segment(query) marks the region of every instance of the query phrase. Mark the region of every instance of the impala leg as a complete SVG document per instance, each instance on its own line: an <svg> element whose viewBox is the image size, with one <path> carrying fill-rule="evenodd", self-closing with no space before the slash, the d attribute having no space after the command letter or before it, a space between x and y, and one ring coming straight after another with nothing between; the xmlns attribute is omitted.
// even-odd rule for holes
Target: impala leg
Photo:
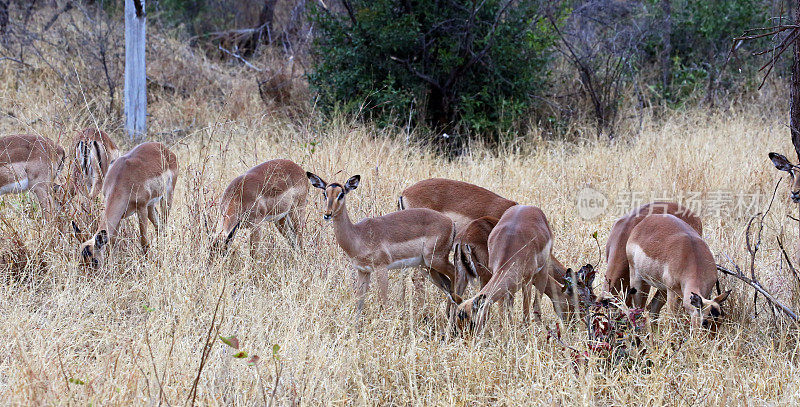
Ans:
<svg viewBox="0 0 800 407"><path fill-rule="evenodd" d="M629 293L628 295L633 297L632 302L633 306L639 308L644 308L647 298L649 294L649 290L650 286L637 276L633 276L631 280L631 287L634 291L632 295Z"/></svg>
<svg viewBox="0 0 800 407"><path fill-rule="evenodd" d="M655 321L659 316L661 310L667 301L667 290L663 289L658 289L658 290L652 301L650 305L649 310L651 316Z"/></svg>
<svg viewBox="0 0 800 407"><path fill-rule="evenodd" d="M147 216L149 220L153 225L153 226L157 236L160 230L161 223L158 217L158 214L156 210L154 205L147 207Z"/></svg>
<svg viewBox="0 0 800 407"><path fill-rule="evenodd" d="M302 248L302 245L298 225L297 227L299 221L298 216L294 211L290 211L286 216L276 221L276 226L280 234L285 237L292 248L295 249Z"/></svg>
<svg viewBox="0 0 800 407"><path fill-rule="evenodd" d="M369 289L371 274L371 272L366 270L357 270L355 285L355 289L357 301L357 308L359 315L361 314L363 309L365 296Z"/></svg>
<svg viewBox="0 0 800 407"><path fill-rule="evenodd" d="M537 290L532 291L533 297L533 313L534 321L538 324L542 324L541 314L541 310L540 306L542 295L541 291Z"/></svg>
<svg viewBox="0 0 800 407"><path fill-rule="evenodd" d="M47 221L52 221L54 218L54 204L52 194L48 191L49 187L42 183L37 184L31 189L35 196L44 216Z"/></svg>
<svg viewBox="0 0 800 407"><path fill-rule="evenodd" d="M303 199L302 203L292 210L289 214L289 218L291 225L293 229L295 240L295 245L298 249L303 250L303 236L305 229L306 218L305 211L306 208L305 199Z"/></svg>
<svg viewBox="0 0 800 407"><path fill-rule="evenodd" d="M522 286L523 300L523 320L526 326L530 323L530 310L531 288L531 284L526 284Z"/></svg>
<svg viewBox="0 0 800 407"><path fill-rule="evenodd" d="M251 231L249 245L250 255L254 260L258 258L264 233L263 229L263 225L260 223L251 226Z"/></svg>
<svg viewBox="0 0 800 407"><path fill-rule="evenodd" d="M162 224L166 224L173 201L173 197L174 189L171 189L163 198L159 200L159 202L161 213L161 218ZM174 184L173 187L174 188Z"/></svg>
<svg viewBox="0 0 800 407"><path fill-rule="evenodd" d="M149 244L147 238L147 221L148 219L147 208L142 208L137 210L137 216L139 225L140 241L142 248L143 252L146 254L149 248Z"/></svg>
<svg viewBox="0 0 800 407"><path fill-rule="evenodd" d="M411 277L413 294L416 309L421 310L424 306L425 299L424 294L424 283L426 278L418 267L412 270ZM403 293L403 302L405 302L406 291L404 288Z"/></svg>
<svg viewBox="0 0 800 407"><path fill-rule="evenodd" d="M388 273L388 269L384 268L379 268L376 272L378 291L379 297L383 305L388 304L388 294L389 288Z"/></svg>

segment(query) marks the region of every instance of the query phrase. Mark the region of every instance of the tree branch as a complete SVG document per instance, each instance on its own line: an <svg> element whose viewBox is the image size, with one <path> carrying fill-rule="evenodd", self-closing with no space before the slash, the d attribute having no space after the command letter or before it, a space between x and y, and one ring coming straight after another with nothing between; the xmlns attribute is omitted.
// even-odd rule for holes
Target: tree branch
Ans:
<svg viewBox="0 0 800 407"><path fill-rule="evenodd" d="M780 310L790 319L794 322L798 322L800 319L795 312L780 302L771 294L762 287L759 282L753 280L743 275L737 264L733 263L737 271L735 272L728 269L720 265L716 266L717 270L725 274L733 277L752 287L757 293L762 294L767 301Z"/></svg>

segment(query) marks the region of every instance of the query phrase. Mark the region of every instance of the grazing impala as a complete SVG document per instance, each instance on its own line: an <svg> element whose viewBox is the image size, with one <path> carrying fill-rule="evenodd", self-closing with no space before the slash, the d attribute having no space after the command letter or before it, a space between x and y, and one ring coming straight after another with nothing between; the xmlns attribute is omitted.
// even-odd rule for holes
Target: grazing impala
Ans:
<svg viewBox="0 0 800 407"><path fill-rule="evenodd" d="M506 210L517 203L504 198L495 193L476 185L460 181L438 178L433 178L421 181L405 189L398 199L398 209L427 208L440 212L452 219L456 224L457 230L461 231L469 222L482 217L488 216L499 219Z"/></svg>
<svg viewBox="0 0 800 407"><path fill-rule="evenodd" d="M565 319L568 306L568 301L560 286L547 271L551 261L552 236L546 217L540 209L534 206L516 205L506 211L490 234L488 239L489 261L492 277L476 296L460 304L456 314L457 328L481 331L487 319L491 305L501 300L508 301L519 288L523 289L523 313L525 321L529 320L530 299L532 286L536 288L534 303L535 316L539 319L539 298L542 292L548 294L553 302L554 308L559 317Z"/></svg>
<svg viewBox="0 0 800 407"><path fill-rule="evenodd" d="M308 172L307 176L313 186L323 190L324 205L323 218L332 221L337 242L352 262L357 272L356 286L359 312L363 307L364 297L369 287L371 273L378 269L395 269L419 266L426 270L430 279L439 288L453 301L458 301L458 297L453 297L452 286L455 269L448 259L455 233L455 228L452 220L435 211L428 209L411 209L392 213L378 217L365 219L355 224L352 223L347 212L345 199L347 194L359 186L360 176L353 176L344 184L333 183L328 184L315 174ZM387 293L386 281L379 281L382 299L386 301Z"/></svg>
<svg viewBox="0 0 800 407"><path fill-rule="evenodd" d="M480 256L482 248L486 246L486 239L494 224L489 224L483 221L473 226L474 230L468 234L464 230L470 222L486 217L494 218L496 222L509 207L516 205L516 202L504 198L493 192L479 186L465 182L440 178L433 178L420 181L404 190L398 200L398 209L425 208L431 209L441 213L453 220L457 230L463 237L457 241L469 240L470 244L466 246L458 245L454 247L457 251L455 259L457 270L456 292L461 296L466 288L468 275L462 273L467 272L463 264L459 265L461 254L467 250L477 250L472 255ZM419 272L415 272L413 279L420 282ZM488 259L488 254L483 250L483 260ZM421 288L421 284L416 284L417 289Z"/></svg>
<svg viewBox="0 0 800 407"><path fill-rule="evenodd" d="M225 190L221 200L222 213L218 225L218 231L212 247L212 253L224 252L240 227L251 227L250 246L251 255L255 258L257 245L262 238L266 222L275 222L280 233L287 238L293 247L302 247L302 234L305 222L306 197L309 189L305 171L294 162L284 159L277 159L267 161L252 168L234 179Z"/></svg>
<svg viewBox="0 0 800 407"><path fill-rule="evenodd" d="M148 218L158 232L161 223L166 221L171 204L178 173L177 157L162 144L155 142L147 142L139 145L126 154L118 158L107 174L103 187L105 206L98 232L90 239L80 245L79 254L82 263L98 267L102 261L105 247L114 242L121 221L135 212L138 216L141 248L146 252L149 246L146 235ZM158 202L162 213L160 221L155 206ZM76 228L76 232L79 236L81 231Z"/></svg>
<svg viewBox="0 0 800 407"><path fill-rule="evenodd" d="M13 135L0 138L0 195L12 193L19 193L30 190L35 196L44 214L46 219L53 219L56 202L54 198L55 180L63 165L65 154L63 148L46 138L35 135Z"/></svg>
<svg viewBox="0 0 800 407"><path fill-rule="evenodd" d="M651 214L671 214L681 219L696 230L698 234L702 235L702 223L700 218L687 208L673 202L652 202L643 205L616 221L612 228L606 246L606 255L608 266L606 273L606 291L618 297L625 295L630 287L630 273L628 259L626 252L626 245L633 228L647 216ZM631 306L631 297L626 297L627 306Z"/></svg>
<svg viewBox="0 0 800 407"><path fill-rule="evenodd" d="M103 181L112 162L117 159L121 154L114 143L105 132L94 128L87 128L78 133L75 143L75 169L74 173L76 184L81 185L83 192L87 194L90 198L94 198L101 192Z"/></svg>
<svg viewBox="0 0 800 407"><path fill-rule="evenodd" d="M484 287L492 277L492 272L488 266L489 258L488 237L499 220L491 217L482 217L471 222L456 235L454 247L454 261L456 268L456 281L454 290L457 295L463 296L468 282L479 283L479 289ZM575 274L571 268L565 268L551 252L548 272L557 284L548 284L545 294L552 298L555 294L553 290L565 288L565 294L572 300L574 294L578 295L577 300L593 302L595 298L592 286L595 273L592 265L587 265ZM575 301L570 301L570 309ZM573 283L568 282L568 276Z"/></svg>
<svg viewBox="0 0 800 407"><path fill-rule="evenodd" d="M456 269L456 279L453 290L459 295L463 295L469 283L479 281L480 287L485 286L491 278L492 273L489 268L488 237L500 219L489 216L484 216L470 222L456 234L454 245L454 261Z"/></svg>
<svg viewBox="0 0 800 407"><path fill-rule="evenodd" d="M706 243L694 228L676 216L669 214L655 214L644 217L632 230L626 245L626 251L631 269L631 282L635 306L644 308L651 286L656 287L658 291L651 304L650 312L656 318L665 303L672 309L680 298L684 310L690 315L692 326L701 326L715 330L720 318L723 314L720 306L728 297L730 290L712 299L708 299L718 279L716 265L713 256Z"/></svg>

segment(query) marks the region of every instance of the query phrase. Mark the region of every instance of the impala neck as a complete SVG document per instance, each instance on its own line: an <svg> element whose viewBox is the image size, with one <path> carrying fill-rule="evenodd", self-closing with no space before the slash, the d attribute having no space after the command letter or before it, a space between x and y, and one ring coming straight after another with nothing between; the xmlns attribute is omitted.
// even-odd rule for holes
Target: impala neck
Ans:
<svg viewBox="0 0 800 407"><path fill-rule="evenodd" d="M350 219L346 205L346 200L343 200L341 204L341 209L333 218L334 234L339 245L351 258L356 252L356 237L354 225Z"/></svg>
<svg viewBox="0 0 800 407"><path fill-rule="evenodd" d="M112 195L106 202L103 215L98 228L98 232L104 229L107 231L109 242L113 241L118 232L118 228L127 206L127 202L120 202L123 201L118 199L114 200Z"/></svg>

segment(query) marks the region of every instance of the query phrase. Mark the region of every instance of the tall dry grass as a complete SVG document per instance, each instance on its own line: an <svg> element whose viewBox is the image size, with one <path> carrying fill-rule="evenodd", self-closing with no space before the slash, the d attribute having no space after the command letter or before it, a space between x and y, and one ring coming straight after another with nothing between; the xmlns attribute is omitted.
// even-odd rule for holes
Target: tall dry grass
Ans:
<svg viewBox="0 0 800 407"><path fill-rule="evenodd" d="M139 252L135 228L130 222L105 269L93 273L76 266L77 239L42 221L33 201L26 195L2 197L3 234L17 233L33 260L27 278L12 278L0 287L0 399L9 404L177 405L185 403L196 377L216 306L219 335L236 335L248 357L237 360L233 349L216 340L197 383L197 403L206 405L297 404L533 405L709 405L794 404L798 402L797 331L765 308L762 299L754 309L751 289L723 276L722 287L735 290L726 307L729 317L716 338L693 333L675 322L642 339L646 357L626 363L609 363L593 353L576 368L575 355L547 335L557 320L546 300L545 325L522 325L519 308L510 322L494 312L486 332L477 338L442 341L444 298L428 283L426 308L416 310L405 292L411 288L410 271L391 272L390 301L383 307L371 293L359 328L353 322L352 272L321 216L317 191L311 191L305 251L295 252L273 231L269 249L253 260L245 250L246 232L238 236L230 259L207 264L207 251L217 213L216 201L230 179L265 159L285 157L333 182L361 173L362 185L348 197L351 216L357 219L393 212L397 195L412 182L435 176L466 180L545 211L554 232L556 257L572 268L599 258L592 232L604 243L617 214L617 198L633 191L644 197L676 199L695 193L704 200L719 191L760 195L763 211L780 176L767 159L768 151L791 152L779 94L767 93L710 113L696 109L656 118L646 115L615 142L584 137L565 142L529 134L495 152L474 145L470 154L453 161L442 160L421 147L406 144L403 133L388 139L380 130L341 119L323 124L313 116L289 119L263 113L256 83L243 68L214 65L168 39L158 38L150 45L164 49L149 65L167 81L187 88L195 68L211 79L199 93L156 93L151 100L149 124L152 138L163 141L178 155L180 170L174 206L167 226L145 257ZM35 70L0 64L0 134L39 133L67 145L73 131L94 123L114 129L119 117L104 113L87 86L81 97L65 100L60 78L44 69ZM797 212L783 181L767 218L755 270L767 288L798 309L798 284L781 259L774 237L782 236L790 247L797 247L796 224L786 216ZM743 267L750 260L743 244L748 215L718 216L704 211L704 236L721 264L731 258ZM589 221L578 216L576 194L588 185L609 197L609 211ZM586 331L577 320L563 329L564 344L585 350ZM117 130L113 137L126 149L132 147ZM254 367L246 363L254 353L261 359Z"/></svg>

